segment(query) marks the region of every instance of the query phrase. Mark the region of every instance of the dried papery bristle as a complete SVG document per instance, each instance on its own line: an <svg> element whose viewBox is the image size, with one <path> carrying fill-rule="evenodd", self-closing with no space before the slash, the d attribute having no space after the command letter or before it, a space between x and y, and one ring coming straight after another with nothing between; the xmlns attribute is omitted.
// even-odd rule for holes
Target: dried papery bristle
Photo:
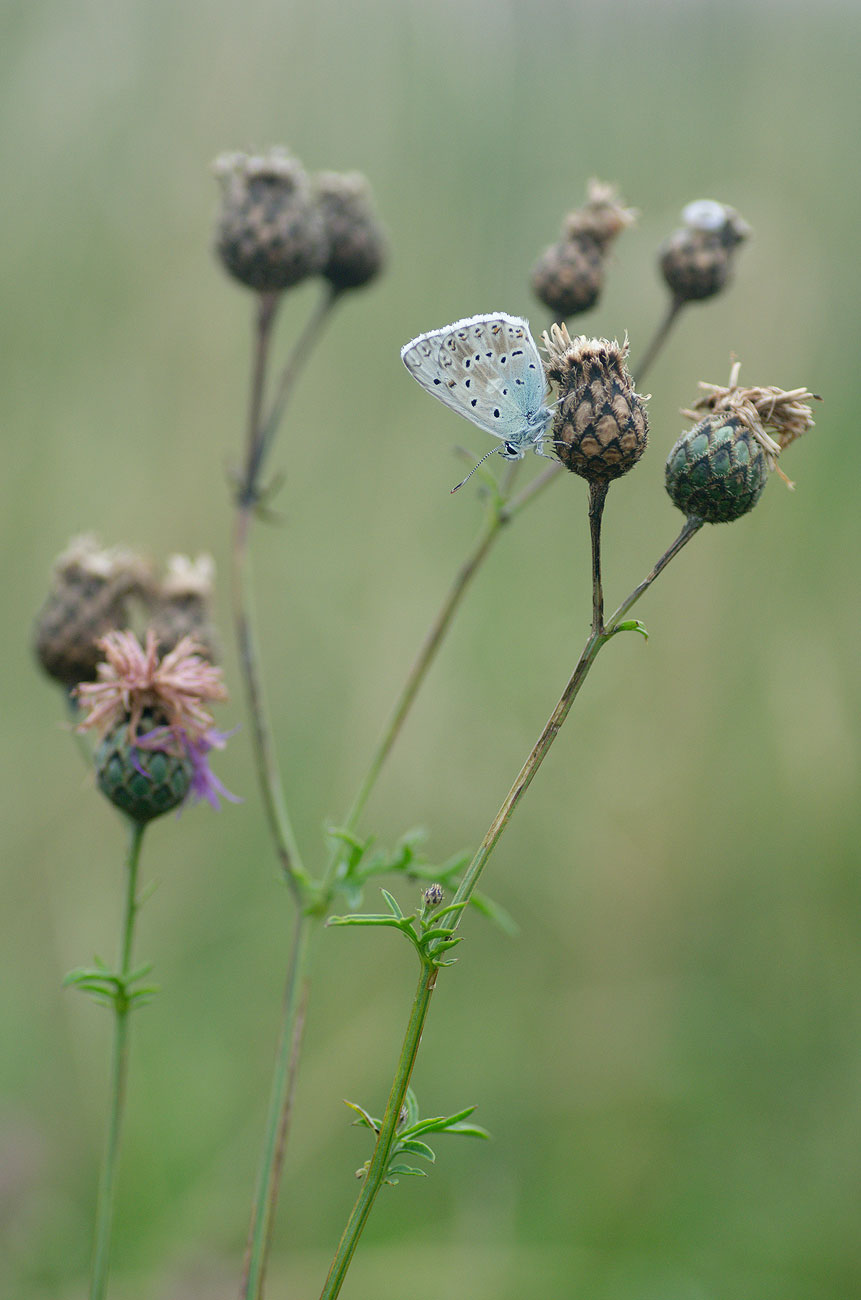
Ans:
<svg viewBox="0 0 861 1300"><path fill-rule="evenodd" d="M383 228L372 207L370 187L365 177L359 173L322 172L312 179L328 242L328 251L321 273L337 291L361 287L376 277L383 268L387 253L387 242Z"/></svg>
<svg viewBox="0 0 861 1300"><path fill-rule="evenodd" d="M703 300L720 292L729 282L733 267L735 250L753 232L734 209L713 200L698 200L687 205L682 214L684 225L670 236L659 251L659 265L665 281L676 299L681 302Z"/></svg>
<svg viewBox="0 0 861 1300"><path fill-rule="evenodd" d="M531 275L532 288L538 298L559 317L569 317L590 309L597 301L603 288L607 255L612 242L620 232L635 220L635 212L621 205L615 186L596 180L590 180L586 205L569 213L564 220L561 238L544 251L534 266Z"/></svg>
<svg viewBox="0 0 861 1300"><path fill-rule="evenodd" d="M672 500L685 514L713 523L733 521L753 508L763 491L770 470L777 470L789 487L793 486L776 463L781 451L815 424L808 401L816 396L805 388L784 390L774 387L742 387L738 385L739 363L734 364L727 387L700 382L703 395L693 407L681 412L696 424L676 441L666 463L666 488Z"/></svg>
<svg viewBox="0 0 861 1300"><path fill-rule="evenodd" d="M703 412L728 413L738 417L762 446L769 457L769 468L775 470L777 458L782 450L814 426L813 412L809 402L820 399L805 386L786 391L776 387L739 386L740 363L736 361L732 367L728 385L722 386L700 381L699 387L704 395L690 408L681 412L690 419L698 420Z"/></svg>
<svg viewBox="0 0 861 1300"><path fill-rule="evenodd" d="M644 398L636 393L625 363L628 351L627 339L622 343L605 339L571 338L565 325L556 324L543 337L548 359L546 370L548 377L558 388L557 412L553 426L552 439L556 455L568 469L591 482L607 482L626 474L641 457L647 444L648 422Z"/></svg>
<svg viewBox="0 0 861 1300"><path fill-rule="evenodd" d="M635 209L625 207L620 200L616 186L596 179L590 179L587 189L587 201L582 207L569 213L564 220L562 233L564 239L573 240L585 237L592 238L603 252L621 232L636 221L637 213Z"/></svg>
<svg viewBox="0 0 861 1300"><path fill-rule="evenodd" d="M300 163L282 148L274 148L261 155L225 154L216 159L214 169L222 184L222 201L217 223L216 250L228 271L248 287L261 292L278 292L289 288L320 271L326 259L327 243L323 219L314 198L309 179Z"/></svg>
<svg viewBox="0 0 861 1300"><path fill-rule="evenodd" d="M206 662L192 638L185 638L165 656L159 656L154 630L149 627L143 647L131 631L109 633L99 642L105 659L98 667L98 681L81 683L75 691L81 707L90 711L78 727L79 732L93 730L100 736L106 735L123 717L127 716L130 738L137 734L140 717L145 710L164 714L171 729L195 742L213 731L214 723L206 705L211 701L224 701L228 698L220 669Z"/></svg>
<svg viewBox="0 0 861 1300"><path fill-rule="evenodd" d="M157 640L158 654L163 655L172 649L185 637L193 637L200 654L210 662L217 662L219 644L212 617L212 606L215 570L214 561L210 555L202 554L193 560L183 555L169 556L166 574L156 589L151 608L150 623Z"/></svg>
<svg viewBox="0 0 861 1300"><path fill-rule="evenodd" d="M152 589L152 574L149 564L142 556L127 548L103 548L91 534L74 539L55 562L51 590L35 622L34 651L45 672L67 688L96 679L98 663L105 657L98 643L107 632L127 625L129 601L136 596L147 601Z"/></svg>

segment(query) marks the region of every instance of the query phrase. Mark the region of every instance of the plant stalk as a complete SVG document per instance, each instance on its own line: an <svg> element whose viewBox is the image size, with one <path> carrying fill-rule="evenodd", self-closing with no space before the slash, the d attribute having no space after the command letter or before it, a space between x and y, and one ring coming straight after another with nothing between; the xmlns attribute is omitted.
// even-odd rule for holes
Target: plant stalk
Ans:
<svg viewBox="0 0 861 1300"><path fill-rule="evenodd" d="M592 630L574 670L555 708L487 831L456 892L451 904L466 904L475 890L480 876L516 808L527 790L563 724L578 693L601 648L622 629L624 616L648 589L670 561L702 526L703 520L692 518L686 521L679 535L645 578L621 604L601 631ZM334 1257L320 1300L333 1300L339 1292L385 1174L400 1112L414 1066L435 982L436 970L424 964L388 1102L370 1166ZM466 910L464 906L452 912L446 930L449 935L456 930Z"/></svg>
<svg viewBox="0 0 861 1300"><path fill-rule="evenodd" d="M308 993L312 931L318 919L300 910L296 917L285 990L280 1038L274 1072L261 1160L246 1249L240 1295L243 1300L261 1300L280 1185L283 1161L295 1090L295 1084L304 1028Z"/></svg>
<svg viewBox="0 0 861 1300"><path fill-rule="evenodd" d="M423 964L397 1068L371 1161L364 1176L361 1190L351 1213L330 1268L320 1300L331 1300L338 1295L377 1195L385 1180L389 1157L399 1118L415 1063L437 976L437 969L429 964Z"/></svg>
<svg viewBox="0 0 861 1300"><path fill-rule="evenodd" d="M662 349L676 320L687 300L679 297L673 296L666 314L659 324L640 362L635 371L637 384L642 382Z"/></svg>
<svg viewBox="0 0 861 1300"><path fill-rule="evenodd" d="M134 822L131 826L126 862L126 890L120 950L119 971L124 986L114 992L114 1033L112 1055L108 1130L98 1195L90 1293L90 1300L103 1300L107 1293L116 1177L122 1120L124 1113L128 1064L128 1046L130 1005L125 984L132 971L131 962L135 922L138 906L136 894L138 867L145 824Z"/></svg>
<svg viewBox="0 0 861 1300"><path fill-rule="evenodd" d="M593 635L603 633L603 596L601 570L601 528L603 512L610 482L606 481L591 482L589 486L589 517L591 541L593 602L592 631Z"/></svg>

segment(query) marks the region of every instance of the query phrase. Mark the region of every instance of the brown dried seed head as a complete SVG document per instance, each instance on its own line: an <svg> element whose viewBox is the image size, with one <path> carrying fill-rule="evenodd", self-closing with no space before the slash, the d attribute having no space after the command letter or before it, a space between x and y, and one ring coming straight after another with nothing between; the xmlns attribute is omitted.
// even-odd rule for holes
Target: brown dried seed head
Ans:
<svg viewBox="0 0 861 1300"><path fill-rule="evenodd" d="M699 200L687 205L682 214L684 226L673 233L659 251L659 263L664 278L673 295L680 301L703 300L721 291L728 283L732 272L735 250L751 233L751 229L733 208L710 200Z"/></svg>
<svg viewBox="0 0 861 1300"><path fill-rule="evenodd" d="M324 223L313 197L309 180L301 164L280 147L261 155L225 154L216 159L214 169L222 184L222 203L217 223L216 250L228 271L248 287L261 292L274 292L287 289L319 271L325 261L327 245Z"/></svg>
<svg viewBox="0 0 861 1300"><path fill-rule="evenodd" d="M314 178L318 207L323 219L328 245L328 253L321 273L338 290L360 287L379 275L386 259L387 243L383 229L372 208L369 185L365 177L359 173L323 172Z"/></svg>
<svg viewBox="0 0 861 1300"><path fill-rule="evenodd" d="M35 622L34 649L38 660L46 673L67 687L96 679L98 663L105 657L97 643L108 631L126 627L128 620L128 601L133 595L148 600L152 587L152 575L148 564L139 554L124 548L103 549L92 535L85 535L74 539L55 562L52 589Z"/></svg>
<svg viewBox="0 0 861 1300"><path fill-rule="evenodd" d="M568 469L591 482L607 482L628 472L641 457L647 444L648 422L644 399L634 391L633 383L625 365L628 350L627 339L623 344L605 339L571 338L564 324L554 326L543 336L548 358L547 377L558 386L559 398L553 432L556 454Z"/></svg>
<svg viewBox="0 0 861 1300"><path fill-rule="evenodd" d="M593 240L604 252L621 231L634 223L637 215L636 210L622 206L615 186L592 178L587 186L587 201L582 207L569 213L563 224L563 238L570 240L586 237Z"/></svg>
<svg viewBox="0 0 861 1300"><path fill-rule="evenodd" d="M576 240L562 240L546 249L533 268L531 281L533 290L540 301L559 317L568 317L590 309L600 296L604 280L604 257L597 243L591 239L584 238Z"/></svg>
<svg viewBox="0 0 861 1300"><path fill-rule="evenodd" d="M203 554L193 560L183 555L169 556L166 574L155 594L149 623L156 635L159 655L163 656L173 649L185 636L191 636L196 643L199 651L210 663L217 663L219 656L218 637L212 621L212 606L215 566L211 556Z"/></svg>
<svg viewBox="0 0 861 1300"><path fill-rule="evenodd" d="M590 180L587 201L582 207L569 213L564 220L560 240L546 249L532 270L532 287L538 298L560 317L567 317L587 310L595 304L603 288L605 264L610 245L619 233L636 219L634 211L621 206L615 187L599 180Z"/></svg>

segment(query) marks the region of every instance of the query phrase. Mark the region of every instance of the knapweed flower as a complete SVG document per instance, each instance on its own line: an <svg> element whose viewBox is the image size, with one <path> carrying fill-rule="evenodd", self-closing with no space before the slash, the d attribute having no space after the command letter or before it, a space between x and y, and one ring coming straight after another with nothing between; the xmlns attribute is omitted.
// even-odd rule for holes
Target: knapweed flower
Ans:
<svg viewBox="0 0 861 1300"><path fill-rule="evenodd" d="M666 488L674 504L687 515L712 523L733 521L753 508L761 496L770 470L778 473L790 488L794 486L776 463L781 451L815 424L808 401L816 395L804 388L784 390L774 387L742 387L738 385L739 363L733 365L728 386L699 383L704 394L693 408L681 412L696 424L680 437L672 449L666 462Z"/></svg>
<svg viewBox="0 0 861 1300"><path fill-rule="evenodd" d="M46 672L68 689L83 681L95 680L102 655L98 642L108 631L129 625L129 600L147 601L153 583L149 564L142 556L125 547L104 548L93 535L83 535L73 539L55 562L51 591L36 620L34 646L40 664Z"/></svg>
<svg viewBox="0 0 861 1300"><path fill-rule="evenodd" d="M560 239L544 251L532 271L532 287L537 297L552 311L560 317L568 317L586 311L596 303L603 289L605 269L611 245L621 232L633 223L636 217L635 211L623 206L613 185L594 179L589 182L586 203L580 208L568 213L564 221Z"/></svg>
<svg viewBox="0 0 861 1300"><path fill-rule="evenodd" d="M97 682L80 684L76 691L80 705L90 711L77 730L94 732L102 739L95 758L99 786L109 799L137 821L146 822L182 802L186 797L205 798L217 809L219 794L232 798L209 769L207 755L212 749L223 748L227 736L216 729L207 704L227 700L227 695L220 669L205 661L192 637L185 637L166 655L159 657L156 632L149 628L143 648L131 631L111 632L99 642L106 659L99 665Z"/></svg>

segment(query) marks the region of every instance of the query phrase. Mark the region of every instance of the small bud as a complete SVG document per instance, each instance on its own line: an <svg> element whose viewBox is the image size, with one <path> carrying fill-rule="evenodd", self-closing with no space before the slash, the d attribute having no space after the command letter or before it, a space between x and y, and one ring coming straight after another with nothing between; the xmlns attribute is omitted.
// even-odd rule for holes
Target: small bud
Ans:
<svg viewBox="0 0 861 1300"><path fill-rule="evenodd" d="M99 790L117 807L137 823L146 823L178 806L188 795L192 782L193 768L191 759L171 745L165 715L146 711L140 716L135 735L142 736L162 727L166 734L164 748L137 747L129 734L129 717L125 717L107 733L97 748L94 759Z"/></svg>
<svg viewBox="0 0 861 1300"><path fill-rule="evenodd" d="M322 217L314 201L309 180L302 166L283 149L275 148L263 155L251 156L240 154L221 155L213 165L222 185L222 202L217 224L216 250L228 271L248 287L261 292L274 292L287 289L319 271L326 258L326 236Z"/></svg>
<svg viewBox="0 0 861 1300"><path fill-rule="evenodd" d="M557 315L566 317L586 311L597 302L603 287L605 265L610 246L619 233L635 220L635 212L620 205L615 187L593 179L589 184L586 205L568 214L564 221L561 239L544 251L532 271L532 287L537 297Z"/></svg>
<svg viewBox="0 0 861 1300"><path fill-rule="evenodd" d="M687 205L682 213L683 227L672 234L659 251L659 263L664 278L675 298L681 302L706 299L725 288L730 278L735 251L738 245L751 235L751 229L731 207L711 200L697 200Z"/></svg>
<svg viewBox="0 0 861 1300"><path fill-rule="evenodd" d="M321 273L337 291L364 286L379 274L386 259L386 239L382 228L371 206L369 184L361 173L343 174L323 171L314 178L318 207L322 217L328 242L328 254Z"/></svg>
<svg viewBox="0 0 861 1300"><path fill-rule="evenodd" d="M169 556L166 575L154 594L150 622L156 636L158 652L161 657L173 650L183 637L190 636L194 639L198 652L211 663L218 661L218 639L212 622L211 611L215 567L211 556L202 553L195 561L184 555Z"/></svg>
<svg viewBox="0 0 861 1300"><path fill-rule="evenodd" d="M648 422L644 399L634 391L633 382L624 364L629 344L580 336L572 340L565 325L555 324L543 337L548 359L546 370L549 379L557 384L559 396L553 434L557 456L568 469L591 482L607 482L628 472L642 455L647 443Z"/></svg>
<svg viewBox="0 0 861 1300"><path fill-rule="evenodd" d="M665 482L670 499L685 515L713 523L733 521L752 509L760 498L770 470L775 470L793 487L776 463L781 451L814 424L807 400L815 396L804 388L786 391L775 388L742 388L738 386L739 362L733 366L728 387L700 383L705 395L685 415L697 423L677 440L666 461Z"/></svg>
<svg viewBox="0 0 861 1300"><path fill-rule="evenodd" d="M127 606L130 596L147 596L151 583L150 570L141 556L122 548L102 549L94 537L86 535L73 540L55 562L52 589L36 620L34 643L35 653L44 671L68 688L82 682L96 679L98 663L105 657L97 642L109 631L126 627L128 620Z"/></svg>
<svg viewBox="0 0 861 1300"><path fill-rule="evenodd" d="M424 890L423 897L426 906L430 908L435 908L440 906L444 899L445 895L442 885L438 883L433 883Z"/></svg>

